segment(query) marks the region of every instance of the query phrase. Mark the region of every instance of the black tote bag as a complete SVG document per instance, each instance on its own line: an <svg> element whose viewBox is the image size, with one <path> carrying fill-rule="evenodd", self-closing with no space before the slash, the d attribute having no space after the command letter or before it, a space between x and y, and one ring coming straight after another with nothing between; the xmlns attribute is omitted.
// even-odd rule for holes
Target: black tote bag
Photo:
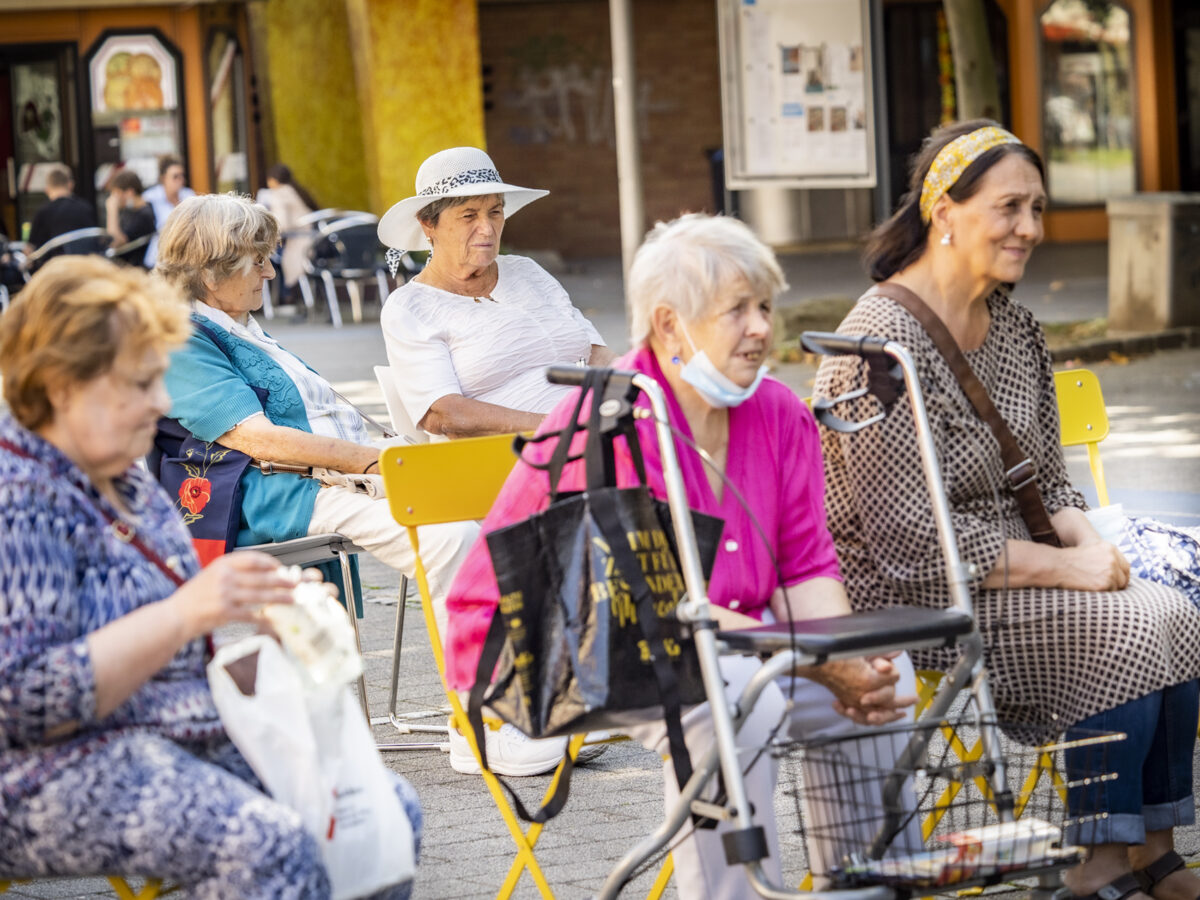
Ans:
<svg viewBox="0 0 1200 900"><path fill-rule="evenodd" d="M482 749L482 704L533 738L572 734L627 724L632 710L665 720L677 777L682 785L691 774L679 719L681 707L706 701L701 673L689 627L677 619L674 612L685 592L669 509L650 495L628 395L620 398L625 415L603 416L600 409L629 382L613 372L590 371L569 424L555 435L559 441L548 465L552 499L548 509L487 536L501 599L489 630L469 705L469 715ZM593 396L584 455L588 490L561 494L556 489L586 396ZM705 578L710 574L723 523L717 518L692 512ZM619 434L627 441L641 484L632 488L615 487L612 441ZM500 680L490 684L498 660L503 662Z"/></svg>

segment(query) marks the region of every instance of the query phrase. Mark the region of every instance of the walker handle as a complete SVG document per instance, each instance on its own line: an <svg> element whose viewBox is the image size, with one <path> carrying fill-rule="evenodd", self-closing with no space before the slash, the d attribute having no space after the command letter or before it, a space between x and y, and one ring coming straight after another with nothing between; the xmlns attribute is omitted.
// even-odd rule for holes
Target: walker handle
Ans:
<svg viewBox="0 0 1200 900"><path fill-rule="evenodd" d="M800 336L803 346L811 352L824 355L833 355L850 354L865 357L887 355L884 348L888 343L888 339L866 335L844 335L832 333L807 331Z"/></svg>
<svg viewBox="0 0 1200 900"><path fill-rule="evenodd" d="M553 384L573 386L581 386L588 369L576 366L551 366L546 369L546 380Z"/></svg>

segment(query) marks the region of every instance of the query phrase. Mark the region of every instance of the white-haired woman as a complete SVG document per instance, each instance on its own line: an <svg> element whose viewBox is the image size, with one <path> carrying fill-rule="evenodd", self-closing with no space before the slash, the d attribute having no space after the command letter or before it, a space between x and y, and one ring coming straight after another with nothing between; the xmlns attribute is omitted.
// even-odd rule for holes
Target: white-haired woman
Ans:
<svg viewBox="0 0 1200 900"><path fill-rule="evenodd" d="M648 374L665 390L690 507L725 520L722 540L708 589L721 628L749 627L772 621L826 617L850 611L823 510L823 473L817 429L810 412L789 388L764 374L772 338L772 304L786 285L775 257L745 225L731 218L689 215L653 229L635 257L628 282L634 350L612 362L614 367ZM785 712L785 690L792 704L788 731L796 737L835 734L856 727L855 723L881 724L903 717L902 707L913 704L913 670L904 656L831 663L805 671L798 682L765 692L741 732L747 763ZM450 591L447 675L452 687L466 690L473 683L482 645L498 600L497 586L484 540L474 546ZM681 898L754 896L740 869L726 866L719 829L695 832L673 848ZM482 527L485 534L543 509L550 488L544 472L519 462ZM651 491L665 498L661 458L652 421L643 418L637 425ZM748 770L747 783L753 805L760 811L772 810L773 762L763 753ZM685 738L692 753L700 753L712 740L707 704L684 713ZM721 664L730 697L735 698L760 665L754 658L726 657ZM662 724L635 729L634 737L663 754L668 749ZM562 429L575 405L570 395L542 423L543 433ZM618 484L637 483L627 448L616 447ZM586 485L581 464L565 467L559 490L581 490ZM555 442L546 441L525 449L529 462L546 462ZM668 803L678 792L670 762L663 766ZM776 843L773 819L763 816L770 842ZM766 865L778 866L779 854L774 847Z"/></svg>
<svg viewBox="0 0 1200 900"><path fill-rule="evenodd" d="M613 356L592 324L573 306L563 286L531 258L498 254L506 218L549 192L504 184L488 154L472 147L443 150L426 159L416 175L416 194L395 204L379 222L381 242L398 251L433 248L425 269L390 295L380 316L388 354L400 396L412 421L431 434L455 437L533 430L569 389L547 383L543 374L547 365L579 363L604 366Z"/></svg>

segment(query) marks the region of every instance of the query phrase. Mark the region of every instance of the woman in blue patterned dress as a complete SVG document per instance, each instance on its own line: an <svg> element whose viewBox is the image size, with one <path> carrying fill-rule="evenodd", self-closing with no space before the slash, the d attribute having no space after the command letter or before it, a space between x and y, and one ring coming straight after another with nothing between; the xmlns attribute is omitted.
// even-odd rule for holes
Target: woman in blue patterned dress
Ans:
<svg viewBox="0 0 1200 900"><path fill-rule="evenodd" d="M0 372L11 415L0 416L0 876L124 874L155 876L178 882L192 898L328 898L331 886L316 841L305 831L296 812L270 799L223 730L205 679L206 634L229 621L254 621L259 604L290 600L290 587L271 557L249 552L222 557L200 572L187 533L165 492L134 463L150 448L157 420L170 406L163 382L168 352L187 338L189 327L185 303L148 276L93 257L52 260L30 283L0 322ZM397 777L396 788L419 838L422 815L412 786ZM408 884L385 891L387 897L407 897Z"/></svg>

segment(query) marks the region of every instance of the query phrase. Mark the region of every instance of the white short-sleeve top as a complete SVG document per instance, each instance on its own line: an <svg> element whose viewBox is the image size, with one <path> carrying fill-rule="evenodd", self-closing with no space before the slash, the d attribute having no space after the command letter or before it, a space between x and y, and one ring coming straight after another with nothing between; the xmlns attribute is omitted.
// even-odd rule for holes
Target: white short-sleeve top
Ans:
<svg viewBox="0 0 1200 900"><path fill-rule="evenodd" d="M593 345L605 344L594 326L574 307L562 285L532 259L513 255L498 256L498 281L489 298L477 300L410 280L392 293L384 305L381 320L389 360L403 404L414 423L419 423L436 400L451 393L521 411L547 413L571 388L546 382L544 371L547 366L586 363Z"/></svg>

